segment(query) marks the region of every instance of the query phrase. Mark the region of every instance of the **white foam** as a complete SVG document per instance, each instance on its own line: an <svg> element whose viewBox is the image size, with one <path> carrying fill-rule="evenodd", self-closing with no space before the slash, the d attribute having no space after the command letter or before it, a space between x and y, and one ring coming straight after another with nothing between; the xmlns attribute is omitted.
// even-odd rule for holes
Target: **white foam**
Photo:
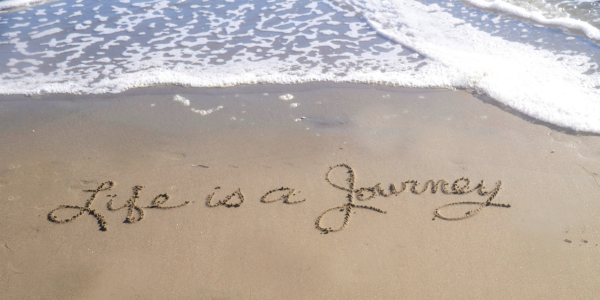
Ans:
<svg viewBox="0 0 600 300"><path fill-rule="evenodd" d="M36 66L44 64L42 63L44 62L32 59L27 59L19 60L12 58L10 58L8 63L5 65L9 67L15 66L20 63L25 63L30 64Z"/></svg>
<svg viewBox="0 0 600 300"><path fill-rule="evenodd" d="M5 36L11 38L13 38L17 36L22 32L20 31L17 31L13 32L6 32L1 34L1 36Z"/></svg>
<svg viewBox="0 0 600 300"><path fill-rule="evenodd" d="M32 6L46 1L44 0L6 0L1 2L0 3L0 10L5 10L23 7L27 7Z"/></svg>
<svg viewBox="0 0 600 300"><path fill-rule="evenodd" d="M582 55L559 55L529 45L508 41L479 30L468 24L455 26L464 22L445 12L436 5L425 5L420 2L411 0L395 0L387 1L369 0L363 2L348 0L348 2L364 13L369 23L381 34L429 58L431 62L421 69L419 86L429 86L474 89L535 118L569 128L578 130L600 132L600 92L595 88L600 82L600 76L596 73L589 75L582 74L593 66L589 57Z"/></svg>
<svg viewBox="0 0 600 300"><path fill-rule="evenodd" d="M207 110L200 110L192 108L190 109L195 113L196 113L200 114L204 116L205 115L211 114L213 112L223 109L223 106L217 106L219 107L209 109Z"/></svg>
<svg viewBox="0 0 600 300"><path fill-rule="evenodd" d="M176 95L173 97L173 101L179 102L183 104L185 106L190 106L190 100L187 99L179 95Z"/></svg>
<svg viewBox="0 0 600 300"><path fill-rule="evenodd" d="M2 34L1 46L10 70L0 73L0 94L93 93L118 93L132 88L159 85L176 85L194 87L222 87L246 84L269 83L287 84L316 81L353 82L397 85L410 87L461 88L476 90L535 118L573 129L600 132L600 91L594 87L600 86L600 75L596 72L597 64L591 59L597 52L589 54L562 49L562 53L536 48L552 40L552 36L545 36L534 46L510 41L481 30L451 14L452 7L426 4L412 0L349 0L339 5L332 1L281 0L275 5L261 8L258 3L226 7L219 13L214 7L177 5L165 0L150 0L132 3L111 2L110 6L83 7L69 19L57 15L72 11L66 6L49 7L30 12L31 20L15 14L9 26L32 23ZM498 16L476 18L498 28L505 23ZM483 4L487 10L506 6L499 2ZM533 34L535 27L517 28L520 34ZM190 101L177 95L172 99L189 107ZM193 112L200 114L216 111L219 107L207 110L191 108ZM581 26L581 31L594 38L595 32ZM559 40L568 45L577 41L564 41L569 35L562 35ZM294 96L287 94L278 98L289 102ZM524 18L536 17L515 9ZM559 19L551 19L553 26L569 26L557 23ZM184 9L192 14L171 15ZM362 16L349 20L343 19L356 14ZM76 32L63 30L59 28L76 28ZM52 28L43 30L36 27Z"/></svg>
<svg viewBox="0 0 600 300"><path fill-rule="evenodd" d="M23 27L27 27L31 24L28 22L26 23L19 23L14 25L10 27L11 29Z"/></svg>
<svg viewBox="0 0 600 300"><path fill-rule="evenodd" d="M295 97L293 95L289 94L283 94L285 95L281 95L278 97L280 100L287 101L291 100Z"/></svg>
<svg viewBox="0 0 600 300"><path fill-rule="evenodd" d="M40 38L46 36L62 32L62 29L54 27L54 28L49 29L38 33L36 34L31 35L31 38L34 39Z"/></svg>
<svg viewBox="0 0 600 300"><path fill-rule="evenodd" d="M469 3L479 8L507 13L520 18L527 19L540 24L571 29L582 33L590 39L596 40L600 41L600 30L588 23L583 21L570 18L548 18L538 11L528 11L527 9L499 0L490 1L480 0L465 0Z"/></svg>

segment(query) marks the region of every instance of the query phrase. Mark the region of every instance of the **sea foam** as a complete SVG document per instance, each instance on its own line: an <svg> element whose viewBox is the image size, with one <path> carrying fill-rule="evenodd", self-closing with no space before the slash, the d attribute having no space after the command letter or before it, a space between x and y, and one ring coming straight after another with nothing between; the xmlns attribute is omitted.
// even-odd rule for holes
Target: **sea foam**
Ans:
<svg viewBox="0 0 600 300"><path fill-rule="evenodd" d="M554 19L496 1L469 0L471 4L489 11L503 11L533 21L536 25L444 0L364 0L322 1L294 0L213 3L209 1L196 3L163 0L83 2L79 0L47 3L25 10L0 14L0 26L6 29L0 35L0 52L8 59L0 65L0 94L28 94L64 93L87 94L117 93L133 88L160 85L177 85L193 87L223 87L245 84L272 83L289 84L315 81L354 82L405 86L475 90L534 118L572 129L600 133L600 76L597 71L600 51L585 39L548 28L540 28L539 24L575 29L591 39L599 38L595 27L563 17Z"/></svg>
<svg viewBox="0 0 600 300"><path fill-rule="evenodd" d="M504 12L517 17L529 20L535 23L540 24L570 29L583 34L590 39L600 41L600 30L589 23L579 20L567 17L549 18L545 16L539 11L531 11L521 7L502 1L497 0L493 1L477 0L465 0L469 3L479 8L495 11Z"/></svg>
<svg viewBox="0 0 600 300"><path fill-rule="evenodd" d="M597 88L600 84L600 75L595 71L599 64L584 53L564 55L533 45L510 41L474 27L449 13L436 4L427 5L411 0L402 0L380 1L376 0L360 1L349 0L349 3L364 13L370 25L380 33L432 60L429 65L421 69L422 82L424 86L436 86L465 88L475 90L535 118L561 126L578 130L600 132L600 93Z"/></svg>
<svg viewBox="0 0 600 300"><path fill-rule="evenodd" d="M45 0L6 0L0 2L0 10L7 10L17 8L23 8L46 2L49 2Z"/></svg>

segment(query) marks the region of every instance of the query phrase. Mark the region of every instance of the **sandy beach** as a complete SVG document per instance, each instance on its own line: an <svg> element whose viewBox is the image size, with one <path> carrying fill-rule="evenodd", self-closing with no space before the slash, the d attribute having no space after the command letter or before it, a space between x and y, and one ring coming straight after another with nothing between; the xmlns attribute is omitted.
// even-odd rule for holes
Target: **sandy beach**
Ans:
<svg viewBox="0 0 600 300"><path fill-rule="evenodd" d="M591 299L598 296L600 267L600 136L569 131L537 122L464 91L401 88L358 84L309 83L294 85L261 85L215 88L152 87L99 96L47 95L38 98L0 95L0 299L552 299ZM427 180L437 183L435 194Z"/></svg>

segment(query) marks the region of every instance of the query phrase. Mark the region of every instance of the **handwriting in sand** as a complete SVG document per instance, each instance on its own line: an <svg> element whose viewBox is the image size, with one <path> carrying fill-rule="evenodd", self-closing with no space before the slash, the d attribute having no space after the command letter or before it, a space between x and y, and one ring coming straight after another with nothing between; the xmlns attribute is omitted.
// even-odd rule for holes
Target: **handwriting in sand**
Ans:
<svg viewBox="0 0 600 300"><path fill-rule="evenodd" d="M497 182L494 188L486 191L483 179L475 187L470 188L470 179L463 177L456 180L450 185L446 180L428 180L419 189L419 182L415 180L409 180L402 182L399 190L392 182L386 192L379 183L371 187L355 188L355 181L356 177L353 169L348 164L339 164L330 168L326 174L325 179L332 186L347 193L345 204L328 209L318 216L314 226L322 233L342 231L349 223L354 211L358 209L369 210L379 213L386 214L384 210L372 206L357 204L356 200L363 202L373 199L379 196L385 197L396 196L406 190L410 184L410 191L414 194L420 195L429 189L433 195L439 190L444 194L453 195L465 195L476 191L479 196L486 197L486 201L465 201L446 204L435 209L433 220L437 218L447 220L461 220L472 217L487 207L499 207L508 208L511 204L501 204L492 202L499 192L502 185L501 181ZM93 190L83 190L91 194L84 206L70 205L61 205L48 213L48 220L57 223L66 223L71 222L86 214L96 219L102 232L108 230L106 218L91 206L100 192L110 191L114 186L114 182L108 180ZM116 194L106 196L111 199L107 202L107 211L117 211L123 209L127 209L126 223L135 223L144 219L144 209L171 209L183 207L192 202L188 201L178 205L170 206L165 205L170 198L166 193L157 195L148 206L138 206L136 202L143 187L138 185L132 187L133 193L126 203L118 207L112 206ZM297 200L291 200L296 194L296 190L288 187L281 187L267 192L261 197L260 202L265 203L271 203L281 201L286 204L296 204L303 203L307 199ZM231 194L220 200L214 200L215 192L208 195L205 202L207 206L212 208L220 206L231 208L241 207L245 200L240 187ZM322 220L324 216L335 211L343 212L343 220L338 228L324 227ZM476 207L457 217L449 217L442 214L440 209L460 205L468 205ZM345 170L347 174L344 184L336 184L330 180L330 173L336 169ZM76 214L68 218L60 219L56 216L57 211L66 209L77 210ZM271 194L282 195L278 198L272 199ZM220 186L214 189L219 190Z"/></svg>

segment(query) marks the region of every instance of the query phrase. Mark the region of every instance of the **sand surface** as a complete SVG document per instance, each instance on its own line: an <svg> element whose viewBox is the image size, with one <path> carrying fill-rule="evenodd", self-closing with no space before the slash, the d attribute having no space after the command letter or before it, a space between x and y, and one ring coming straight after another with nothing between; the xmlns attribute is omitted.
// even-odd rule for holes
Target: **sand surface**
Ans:
<svg viewBox="0 0 600 300"><path fill-rule="evenodd" d="M313 83L297 85L261 85L219 89L198 89L174 87L144 88L115 95L93 96L54 95L37 98L0 96L0 299L434 299L592 299L600 292L600 137L564 132L522 117L462 91L410 89L352 84ZM420 192L429 179L448 181L447 192L412 194L410 181L401 194L385 196L392 182L399 192L405 181L418 180L415 191ZM457 202L485 203L490 197L473 190L483 179L486 193L502 185L488 207L475 204L444 205ZM454 222L435 216L437 210L444 217L468 217ZM191 101L189 107L173 99L176 94ZM68 219L80 213L72 222L58 223L50 221ZM204 115L191 109L210 111Z"/></svg>

